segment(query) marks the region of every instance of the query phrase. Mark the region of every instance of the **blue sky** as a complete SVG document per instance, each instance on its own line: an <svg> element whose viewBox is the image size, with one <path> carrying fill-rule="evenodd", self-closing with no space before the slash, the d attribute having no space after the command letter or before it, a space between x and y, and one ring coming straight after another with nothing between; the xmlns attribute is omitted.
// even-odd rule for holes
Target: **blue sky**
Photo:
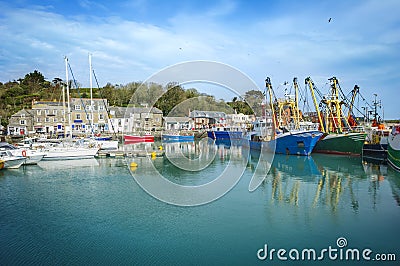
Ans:
<svg viewBox="0 0 400 266"><path fill-rule="evenodd" d="M83 86L89 85L88 52L93 55L93 66L101 86L109 82L113 84L125 84L132 81L142 81L162 69L181 62L196 60L209 60L224 63L240 70L250 77L260 88L264 87L264 78L269 76L275 89L279 90L284 81L290 81L296 76L303 88L304 79L309 76L322 91L326 91L328 78L335 76L339 79L342 89L347 93L357 84L368 101L372 102L374 92L383 101L385 119L400 119L400 112L398 106L400 87L400 1L394 0L361 1L356 0L350 1L339 0L331 1L236 1L232 0L212 1L91 1L86 0L76 1L27 1L22 0L10 2L0 1L0 81L5 82L19 78L36 69L43 73L48 80L58 77L64 78L63 56L68 56L76 79Z"/></svg>

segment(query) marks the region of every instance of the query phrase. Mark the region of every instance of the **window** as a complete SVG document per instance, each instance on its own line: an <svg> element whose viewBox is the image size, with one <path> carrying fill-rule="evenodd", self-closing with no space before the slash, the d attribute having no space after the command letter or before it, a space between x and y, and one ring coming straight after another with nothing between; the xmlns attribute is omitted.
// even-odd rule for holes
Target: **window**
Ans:
<svg viewBox="0 0 400 266"><path fill-rule="evenodd" d="M75 110L81 110L81 106L79 105L75 105Z"/></svg>
<svg viewBox="0 0 400 266"><path fill-rule="evenodd" d="M55 115L57 115L57 110L55 108L53 111L54 116Z"/></svg>
<svg viewBox="0 0 400 266"><path fill-rule="evenodd" d="M21 118L24 118L25 116L25 114L23 112L21 115Z"/></svg>
<svg viewBox="0 0 400 266"><path fill-rule="evenodd" d="M103 105L99 105L99 107L98 107L100 111L103 111L104 110L104 106Z"/></svg>
<svg viewBox="0 0 400 266"><path fill-rule="evenodd" d="M81 119L81 114L76 114L76 119L79 120Z"/></svg>
<svg viewBox="0 0 400 266"><path fill-rule="evenodd" d="M39 124L41 121L40 116L39 118L38 116L36 120Z"/></svg>
<svg viewBox="0 0 400 266"><path fill-rule="evenodd" d="M46 116L48 113L49 115L49 110L47 108L45 111Z"/></svg>
<svg viewBox="0 0 400 266"><path fill-rule="evenodd" d="M26 125L26 120L20 120L20 125Z"/></svg>
<svg viewBox="0 0 400 266"><path fill-rule="evenodd" d="M57 118L53 118L53 122L57 122Z"/></svg>
<svg viewBox="0 0 400 266"><path fill-rule="evenodd" d="M45 122L50 122L50 118L48 117L46 117L45 120Z"/></svg>
<svg viewBox="0 0 400 266"><path fill-rule="evenodd" d="M86 105L85 109L89 111L90 109L91 111L91 106L90 105Z"/></svg>
<svg viewBox="0 0 400 266"><path fill-rule="evenodd" d="M89 114L87 114L86 117L87 120L91 120L91 115Z"/></svg>
<svg viewBox="0 0 400 266"><path fill-rule="evenodd" d="M99 114L99 120L104 120L104 114Z"/></svg>
<svg viewBox="0 0 400 266"><path fill-rule="evenodd" d="M41 115L41 110L37 110L37 115Z"/></svg>

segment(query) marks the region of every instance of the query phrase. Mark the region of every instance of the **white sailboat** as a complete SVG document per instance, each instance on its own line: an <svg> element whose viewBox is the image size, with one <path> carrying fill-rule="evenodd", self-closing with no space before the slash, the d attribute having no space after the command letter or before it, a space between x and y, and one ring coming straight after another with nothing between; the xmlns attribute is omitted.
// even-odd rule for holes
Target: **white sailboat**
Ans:
<svg viewBox="0 0 400 266"><path fill-rule="evenodd" d="M46 155L44 156L43 160L62 160L90 158L94 158L100 148L95 145L87 147L83 147L81 142L79 142L72 144L72 139L71 116L71 112L69 96L69 89L68 66L68 59L69 58L65 57L66 79L67 108L68 118L68 127L66 127L65 133L69 132L69 142L64 142L60 144L56 145L46 146L45 151Z"/></svg>
<svg viewBox="0 0 400 266"><path fill-rule="evenodd" d="M92 76L93 72L92 67L92 58L90 52L89 55L89 65L90 75L89 74L90 81L90 108L91 114L90 118L91 128L91 136L88 143L92 143L101 150L118 150L118 141L112 140L107 140L100 138L100 139L94 136L94 116L93 112L94 108L93 103L93 81Z"/></svg>

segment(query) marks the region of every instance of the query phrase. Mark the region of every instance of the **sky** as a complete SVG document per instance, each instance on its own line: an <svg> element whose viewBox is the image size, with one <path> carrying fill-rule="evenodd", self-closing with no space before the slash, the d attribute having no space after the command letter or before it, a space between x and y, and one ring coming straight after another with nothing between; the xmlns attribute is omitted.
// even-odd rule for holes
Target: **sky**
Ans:
<svg viewBox="0 0 400 266"><path fill-rule="evenodd" d="M13 1L0 1L0 82L16 80L35 70L39 71L50 81L56 77L65 78L64 56L68 57L76 80L84 87L89 87L88 53L92 54L92 65L101 87L107 83L123 85L134 81L144 81L161 70L180 63L201 60L225 64L244 73L263 91L265 78L270 77L277 94L283 93L283 83L297 77L300 86L304 88L304 79L309 76L323 93L328 91L328 78L335 76L346 95L357 84L363 97L371 105L375 93L382 104L381 114L386 119L400 119L399 103L400 87L400 0L349 0L292 1L288 0L250 1L243 0L189 1L174 0L164 1L107 1L73 0L33 1L17 0ZM206 93L215 92L217 100L225 95L212 89Z"/></svg>

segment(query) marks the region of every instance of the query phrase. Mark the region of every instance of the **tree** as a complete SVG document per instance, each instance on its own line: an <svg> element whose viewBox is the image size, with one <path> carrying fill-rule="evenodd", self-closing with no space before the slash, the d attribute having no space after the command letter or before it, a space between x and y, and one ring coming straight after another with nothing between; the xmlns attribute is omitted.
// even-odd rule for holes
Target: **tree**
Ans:
<svg viewBox="0 0 400 266"><path fill-rule="evenodd" d="M264 94L261 91L257 90L249 90L251 91L247 91L244 96L244 99L248 105L252 108L256 116L261 116L262 114L262 108L261 104L262 104L265 98Z"/></svg>
<svg viewBox="0 0 400 266"><path fill-rule="evenodd" d="M155 106L164 112L162 113L166 116L172 110L174 106L176 106L181 102L185 100L185 91L181 86L176 83L168 83L166 87L166 91L157 101L155 105Z"/></svg>

